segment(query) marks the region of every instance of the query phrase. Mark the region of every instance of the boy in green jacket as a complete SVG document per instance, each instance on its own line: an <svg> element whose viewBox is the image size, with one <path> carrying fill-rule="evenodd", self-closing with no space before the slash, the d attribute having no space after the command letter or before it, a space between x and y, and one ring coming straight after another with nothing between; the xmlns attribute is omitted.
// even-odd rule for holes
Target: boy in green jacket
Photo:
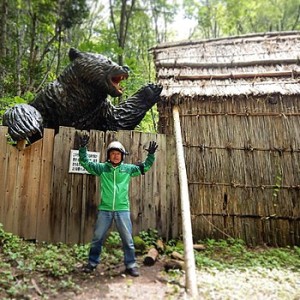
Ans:
<svg viewBox="0 0 300 300"><path fill-rule="evenodd" d="M89 136L85 135L80 139L79 158L79 162L90 174L98 176L101 184L101 202L98 207L98 212L93 239L92 239L88 263L84 268L84 272L92 272L100 262L100 256L104 240L109 229L114 221L121 238L123 247L124 255L125 273L135 277L140 275L136 264L135 251L132 235L132 223L130 217L130 203L128 194L131 177L138 176L148 171L151 167L155 159L155 152L158 146L155 141L151 141L147 150L148 154L146 160L139 165L129 164L123 163L124 157L127 153L123 145L119 141L114 141L109 144L107 150L107 160L103 163L95 163L90 161L87 154L87 150L86 146L89 140Z"/></svg>

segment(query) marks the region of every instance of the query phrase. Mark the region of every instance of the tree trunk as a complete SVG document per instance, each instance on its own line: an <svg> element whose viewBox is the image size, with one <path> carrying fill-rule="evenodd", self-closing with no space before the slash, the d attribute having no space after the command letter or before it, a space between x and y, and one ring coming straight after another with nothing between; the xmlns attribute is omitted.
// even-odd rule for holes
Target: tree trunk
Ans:
<svg viewBox="0 0 300 300"><path fill-rule="evenodd" d="M0 5L1 5L0 10L0 37L0 61L4 61L6 57L7 53L6 52L7 47L6 43L7 35L7 22L8 8L8 4L7 0L1 0ZM2 63L0 65L0 82L3 82L4 78L4 67ZM1 88L0 91L0 97L4 96L3 95L3 88Z"/></svg>
<svg viewBox="0 0 300 300"><path fill-rule="evenodd" d="M30 54L28 64L28 74L27 85L27 89L30 90L33 85L34 71L35 66L36 48L37 47L36 42L36 35L37 21L37 17L36 13L32 11L30 14L31 18L31 23L30 42Z"/></svg>
<svg viewBox="0 0 300 300"><path fill-rule="evenodd" d="M20 19L20 9L17 9L17 26L16 30L17 36L16 47L17 51L16 62L16 87L17 95L20 96L21 96L22 92L21 81L21 65L22 47L22 29L20 29L19 21Z"/></svg>
<svg viewBox="0 0 300 300"><path fill-rule="evenodd" d="M179 253L175 251L174 250L171 254L171 257L176 260L179 260L184 261L184 256Z"/></svg>
<svg viewBox="0 0 300 300"><path fill-rule="evenodd" d="M159 240L156 241L156 246L157 250L161 253L164 252L164 247L165 249L163 241L159 239Z"/></svg>
<svg viewBox="0 0 300 300"><path fill-rule="evenodd" d="M205 250L206 249L205 245L201 244L194 244L193 247L193 249L198 251Z"/></svg>
<svg viewBox="0 0 300 300"><path fill-rule="evenodd" d="M6 47L7 29L7 22L8 8L8 4L7 0L1 0L0 15L0 20L1 18L0 25L1 23L0 32L0 58L1 60L5 58L6 56Z"/></svg>
<svg viewBox="0 0 300 300"><path fill-rule="evenodd" d="M155 248L151 248L146 256L145 256L144 260L144 264L148 266L150 266L154 265L157 259L159 253L158 252Z"/></svg>
<svg viewBox="0 0 300 300"><path fill-rule="evenodd" d="M165 271L168 272L170 270L176 270L174 269L180 270L184 270L185 268L185 263L183 261L179 261L174 259L173 259L166 261L166 262L164 266Z"/></svg>
<svg viewBox="0 0 300 300"><path fill-rule="evenodd" d="M115 18L115 14L113 6L112 0L110 0L109 3L110 12L110 16L116 36L118 44L118 45L122 50L120 54L118 54L118 64L122 66L123 64L124 66L124 51L126 43L128 28L129 26L132 13L135 6L135 0L131 0L131 3L127 5L127 0L123 0L121 1L120 20L119 26L117 26ZM120 97L118 105L120 103L122 99Z"/></svg>

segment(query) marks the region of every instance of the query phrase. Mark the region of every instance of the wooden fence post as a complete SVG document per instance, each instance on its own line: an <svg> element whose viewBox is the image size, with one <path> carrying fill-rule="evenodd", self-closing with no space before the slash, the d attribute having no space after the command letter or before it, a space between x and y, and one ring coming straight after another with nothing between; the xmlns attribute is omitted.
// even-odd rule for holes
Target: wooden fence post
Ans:
<svg viewBox="0 0 300 300"><path fill-rule="evenodd" d="M186 284L186 290L188 294L194 298L198 295L195 263L195 259L193 249L193 244L192 231L191 220L190 207L188 186L186 169L182 142L181 129L179 114L179 108L175 105L173 108L173 115L175 136L176 142L176 146L178 165L180 188L181 207L182 219L183 240L184 244L184 252L185 266L186 276L185 280Z"/></svg>

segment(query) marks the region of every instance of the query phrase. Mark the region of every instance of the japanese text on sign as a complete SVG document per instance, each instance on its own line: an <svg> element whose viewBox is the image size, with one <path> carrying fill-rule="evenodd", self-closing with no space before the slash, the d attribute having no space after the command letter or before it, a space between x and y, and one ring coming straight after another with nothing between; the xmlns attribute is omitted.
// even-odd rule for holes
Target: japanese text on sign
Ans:
<svg viewBox="0 0 300 300"><path fill-rule="evenodd" d="M90 174L80 165L79 160L79 150L71 150L70 155L69 169L69 173L75 173ZM87 154L90 160L90 161L98 163L99 162L100 154L99 152L92 152L88 151Z"/></svg>

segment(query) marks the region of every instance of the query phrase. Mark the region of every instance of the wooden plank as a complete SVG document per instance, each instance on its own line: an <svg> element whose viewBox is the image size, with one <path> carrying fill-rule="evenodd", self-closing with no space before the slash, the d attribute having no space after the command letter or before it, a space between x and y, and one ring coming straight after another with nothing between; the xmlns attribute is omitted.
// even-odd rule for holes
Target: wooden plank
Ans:
<svg viewBox="0 0 300 300"><path fill-rule="evenodd" d="M80 243L81 224L82 208L82 200L83 178L83 174L71 174L68 183L68 187L67 198L68 208L66 218L67 216L66 238L66 242L71 244Z"/></svg>
<svg viewBox="0 0 300 300"><path fill-rule="evenodd" d="M70 152L74 147L74 141L76 130L73 128L63 128L63 131L65 131L64 148L65 149L64 156L64 163L63 168L65 171L63 175L63 180L66 182L63 196L66 202L65 227L65 243L79 243L80 239L80 227L81 207L82 185L82 178L81 174L77 174L69 173L69 168Z"/></svg>
<svg viewBox="0 0 300 300"><path fill-rule="evenodd" d="M39 188L39 198L37 206L36 239L39 241L46 241L51 242L50 235L50 198L52 178L53 164L54 138L54 129L44 129L43 139L43 143L41 157L41 178Z"/></svg>
<svg viewBox="0 0 300 300"><path fill-rule="evenodd" d="M117 140L118 140L118 132L110 131L109 131L105 133L105 142L103 146L104 146L105 151L106 153L106 150L110 142ZM106 156L105 159L106 161Z"/></svg>
<svg viewBox="0 0 300 300"><path fill-rule="evenodd" d="M19 152L18 169L18 185L16 193L16 203L19 203L15 208L15 214L18 210L18 216L15 216L17 232L19 232L20 236L26 239L36 239L37 217L37 208L39 199L39 195L41 163L42 141L41 139L23 149Z"/></svg>
<svg viewBox="0 0 300 300"><path fill-rule="evenodd" d="M81 200L82 194L82 186L83 174L76 174L68 173L68 185L67 189L66 200L68 205L66 218L67 216L66 237L66 243L74 244L80 242L81 221L82 198ZM71 130L69 138L70 150L77 150L78 148L74 146L76 132L80 131Z"/></svg>
<svg viewBox="0 0 300 300"><path fill-rule="evenodd" d="M94 218L92 219L92 223L90 224L88 216L89 216L88 212L89 204L88 206L88 202L91 198L91 194L89 197L87 194L87 181L88 175L83 174L82 183L82 195L81 212L80 233L80 243L87 243L91 241L92 237L92 231L94 222ZM94 211L96 211L96 204L95 207ZM97 214L93 214L94 217Z"/></svg>
<svg viewBox="0 0 300 300"><path fill-rule="evenodd" d="M51 240L54 242L66 242L67 238L68 226L68 216L70 204L67 201L68 186L70 177L68 173L69 165L69 159L70 151L72 146L72 142L70 142L70 137L74 136L74 129L65 127L60 127L59 133L55 135L54 143L53 164L53 172L52 179L53 183L51 192L50 209L50 216Z"/></svg>
<svg viewBox="0 0 300 300"><path fill-rule="evenodd" d="M7 127L1 126L0 127L0 173L1 171L0 190L1 197L0 206L0 223L4 224L7 216L5 209L6 198L7 180L8 171L7 170L8 165L7 148L7 136L6 138L7 132Z"/></svg>
<svg viewBox="0 0 300 300"><path fill-rule="evenodd" d="M62 159L63 161L63 157L61 154L62 148L64 141L62 129L58 134L56 134L54 140L53 161L52 184L51 192L50 205L50 238L52 242L57 242L65 240L65 231L64 229L66 225L65 223L66 205L64 200L62 191L64 182L63 181L63 172L64 174Z"/></svg>
<svg viewBox="0 0 300 300"><path fill-rule="evenodd" d="M5 197L4 210L6 217L4 224L3 224L6 231L11 232L15 234L19 234L15 225L16 223L15 218L18 218L19 212L17 209L18 203L16 197L17 188L19 188L18 181L18 161L19 151L13 145L8 145L7 152L7 170L6 168L7 175Z"/></svg>
<svg viewBox="0 0 300 300"><path fill-rule="evenodd" d="M156 216L160 216L157 205L156 200L154 197L157 182L156 181L156 161L150 170L143 176L143 188L141 196L142 206L142 224L141 226L142 230L146 230L150 229L161 228L161 222L162 222L161 218L157 220L159 224L153 222L153 220L156 220ZM147 153L148 152L144 150L149 147L149 142L153 139L153 135L149 134L142 134L140 137L140 145L141 149L140 158L142 161L146 159Z"/></svg>

